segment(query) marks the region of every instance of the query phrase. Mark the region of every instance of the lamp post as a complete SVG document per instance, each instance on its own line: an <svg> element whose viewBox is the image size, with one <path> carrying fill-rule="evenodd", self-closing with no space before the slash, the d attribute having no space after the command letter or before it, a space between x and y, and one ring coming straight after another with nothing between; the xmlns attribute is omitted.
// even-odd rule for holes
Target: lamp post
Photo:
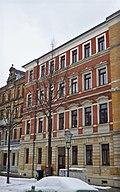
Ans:
<svg viewBox="0 0 120 192"><path fill-rule="evenodd" d="M69 151L71 146L71 142L72 134L69 130L66 130L65 133L66 142L67 156L67 177L69 177Z"/></svg>

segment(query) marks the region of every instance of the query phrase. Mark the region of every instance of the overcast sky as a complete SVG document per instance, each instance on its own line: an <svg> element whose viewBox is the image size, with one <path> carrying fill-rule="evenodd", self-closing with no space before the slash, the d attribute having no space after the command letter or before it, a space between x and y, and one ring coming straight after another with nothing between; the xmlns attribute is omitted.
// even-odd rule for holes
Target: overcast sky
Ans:
<svg viewBox="0 0 120 192"><path fill-rule="evenodd" d="M104 21L106 17L119 10L120 6L120 0L0 0L0 87L4 86L6 83L11 65L14 64L14 67L20 70L25 70L21 67L27 63L34 59L39 57L51 50L51 43L54 38L55 42L55 46L57 47L62 44L80 34L100 23Z"/></svg>

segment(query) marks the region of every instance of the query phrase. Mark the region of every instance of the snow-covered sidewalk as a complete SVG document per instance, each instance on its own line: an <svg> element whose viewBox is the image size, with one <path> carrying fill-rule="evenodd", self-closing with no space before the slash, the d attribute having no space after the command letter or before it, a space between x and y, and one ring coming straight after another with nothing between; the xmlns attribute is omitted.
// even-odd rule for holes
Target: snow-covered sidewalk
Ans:
<svg viewBox="0 0 120 192"><path fill-rule="evenodd" d="M31 189L31 186L35 184L37 180L35 179L17 178L14 178L10 177L10 184L5 183L7 182L7 178L2 176L0 176L0 192L25 192L26 190Z"/></svg>

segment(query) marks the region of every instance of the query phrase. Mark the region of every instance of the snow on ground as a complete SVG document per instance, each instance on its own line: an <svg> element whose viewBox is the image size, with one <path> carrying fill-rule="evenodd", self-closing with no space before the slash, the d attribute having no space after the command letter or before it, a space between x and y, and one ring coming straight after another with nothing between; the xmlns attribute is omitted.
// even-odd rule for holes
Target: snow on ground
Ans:
<svg viewBox="0 0 120 192"><path fill-rule="evenodd" d="M0 176L0 192L25 192L26 190L30 190L31 188L31 186L35 185L35 184L37 180L33 178L32 179L24 178L14 178L10 177L10 184L7 184L7 177ZM96 186L92 186L98 189L110 189L111 187Z"/></svg>
<svg viewBox="0 0 120 192"><path fill-rule="evenodd" d="M25 192L27 190L31 189L31 186L35 184L37 180L35 179L18 178L14 178L10 177L10 184L7 184L7 178L2 176L0 176L0 192Z"/></svg>

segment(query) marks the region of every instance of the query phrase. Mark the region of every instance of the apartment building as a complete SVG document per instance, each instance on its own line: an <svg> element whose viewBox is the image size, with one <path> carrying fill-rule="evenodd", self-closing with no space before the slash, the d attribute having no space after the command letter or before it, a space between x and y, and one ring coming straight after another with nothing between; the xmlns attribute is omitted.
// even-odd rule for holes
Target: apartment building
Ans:
<svg viewBox="0 0 120 192"><path fill-rule="evenodd" d="M9 76L7 80L7 84L4 86L0 88L0 174L4 174L7 173L8 165L8 144L9 146L10 144L10 174L17 174L18 172L19 155L20 145L20 141L22 130L22 118L23 106L24 86L24 72L15 69L12 64L12 66L9 71ZM7 138L9 138L9 132L10 134L10 140ZM8 139L9 141L9 145L8 143Z"/></svg>
<svg viewBox="0 0 120 192"><path fill-rule="evenodd" d="M72 135L70 154L70 167L77 167L86 168L88 173L88 182L93 184L102 185L107 185L116 187L120 187L120 151L119 149L120 143L120 90L120 23L120 10L106 18L106 20L89 30L38 58L22 66L26 70L25 74L24 107L23 111L21 144L19 160L19 174L27 177L36 176L36 170L45 170L48 162L48 128L49 130L48 122L49 100L46 99L52 97L51 106L51 117L52 129L51 135L52 159L52 166L53 174L57 175L60 168L65 168L67 161L65 134L66 129L71 131Z"/></svg>

